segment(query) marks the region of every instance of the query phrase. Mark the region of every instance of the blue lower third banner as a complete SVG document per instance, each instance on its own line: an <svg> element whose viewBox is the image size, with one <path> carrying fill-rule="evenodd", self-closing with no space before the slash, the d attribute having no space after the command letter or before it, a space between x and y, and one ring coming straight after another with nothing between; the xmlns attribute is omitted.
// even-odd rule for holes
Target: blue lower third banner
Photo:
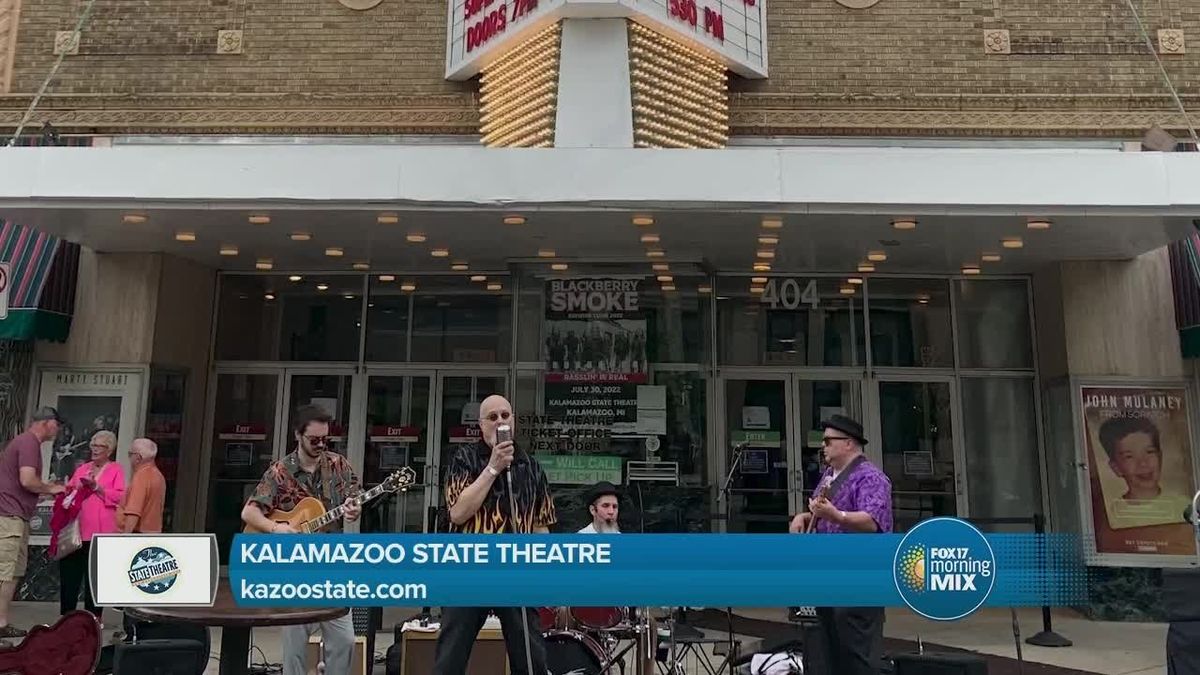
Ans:
<svg viewBox="0 0 1200 675"><path fill-rule="evenodd" d="M762 606L907 606L929 618L947 620L963 617L984 606L1070 606L1086 600L1086 575L1077 538L1067 535L983 534L963 520L940 518L924 521L904 535L883 534L811 535L792 534L450 535L379 534L371 535L236 535L228 562L231 589L237 604L251 606Z"/></svg>

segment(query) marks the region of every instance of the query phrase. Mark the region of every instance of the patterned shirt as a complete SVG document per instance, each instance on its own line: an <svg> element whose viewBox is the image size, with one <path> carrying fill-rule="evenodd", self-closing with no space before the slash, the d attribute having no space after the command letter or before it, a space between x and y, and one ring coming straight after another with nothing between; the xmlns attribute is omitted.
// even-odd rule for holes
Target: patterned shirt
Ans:
<svg viewBox="0 0 1200 675"><path fill-rule="evenodd" d="M890 479L877 467L864 458L856 467L844 469L850 472L834 494L831 500L832 505L840 511L849 512L861 511L869 514L875 522L878 532L889 533L893 531L891 488ZM854 531L844 529L840 524L819 519L816 528L818 533L845 533ZM827 485L833 480L832 468L827 468L818 486Z"/></svg>
<svg viewBox="0 0 1200 675"><path fill-rule="evenodd" d="M482 534L519 533L531 532L540 527L548 528L557 522L553 499L550 492L548 479L536 459L526 454L518 452L516 461L510 466L518 511L514 530L514 519L510 517L510 505L507 478L503 475L496 477L489 492L473 517L461 525L449 524L449 531ZM492 448L481 442L458 448L451 462L446 476L445 495L447 508L452 508L463 491L474 482L485 469L490 458Z"/></svg>
<svg viewBox="0 0 1200 675"><path fill-rule="evenodd" d="M274 510L291 510L305 497L314 497L320 500L327 511L341 505L346 499L359 493L359 480L347 459L339 454L328 451L311 474L301 467L296 451L275 462L268 468L249 501L259 507L265 516ZM337 521L325 527L322 531L341 530L341 522Z"/></svg>

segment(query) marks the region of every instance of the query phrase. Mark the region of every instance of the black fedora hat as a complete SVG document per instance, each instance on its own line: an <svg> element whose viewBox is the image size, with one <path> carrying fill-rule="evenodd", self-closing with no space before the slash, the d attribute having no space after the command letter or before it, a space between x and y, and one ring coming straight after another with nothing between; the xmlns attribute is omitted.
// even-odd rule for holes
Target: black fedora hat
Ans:
<svg viewBox="0 0 1200 675"><path fill-rule="evenodd" d="M587 495L587 504L590 506L596 502L600 497L611 495L620 499L620 492L618 488L610 482L603 481L594 485L589 491Z"/></svg>
<svg viewBox="0 0 1200 675"><path fill-rule="evenodd" d="M842 415L833 415L820 423L821 430L830 429L834 429L843 433L857 441L861 445L866 445L868 442L864 435L863 428L861 424L854 420Z"/></svg>

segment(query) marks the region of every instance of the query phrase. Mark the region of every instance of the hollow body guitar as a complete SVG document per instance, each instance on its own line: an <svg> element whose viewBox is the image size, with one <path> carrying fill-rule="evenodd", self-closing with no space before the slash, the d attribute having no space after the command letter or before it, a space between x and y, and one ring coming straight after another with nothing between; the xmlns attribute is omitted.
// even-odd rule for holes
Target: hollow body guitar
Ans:
<svg viewBox="0 0 1200 675"><path fill-rule="evenodd" d="M288 524L300 533L318 532L324 527L340 519L345 515L347 505L343 504L327 511L321 501L313 497L307 497L300 500L292 510L275 510L266 516L273 524ZM410 467L405 467L394 472L378 485L360 494L354 499L354 503L360 506L369 502L384 494L405 490L416 482L416 472ZM247 523L243 533L267 533Z"/></svg>

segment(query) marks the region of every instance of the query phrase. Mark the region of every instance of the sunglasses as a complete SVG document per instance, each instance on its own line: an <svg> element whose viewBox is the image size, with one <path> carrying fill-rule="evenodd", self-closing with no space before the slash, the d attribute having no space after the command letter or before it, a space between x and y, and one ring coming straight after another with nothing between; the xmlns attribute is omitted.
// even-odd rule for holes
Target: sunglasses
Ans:
<svg viewBox="0 0 1200 675"><path fill-rule="evenodd" d="M829 437L823 437L823 445L827 446L831 444L836 441L843 441L850 440L850 437L840 436L833 436Z"/></svg>
<svg viewBox="0 0 1200 675"><path fill-rule="evenodd" d="M506 411L504 412L493 412L486 416L486 419L493 422L500 420L507 420L511 418L511 413Z"/></svg>
<svg viewBox="0 0 1200 675"><path fill-rule="evenodd" d="M305 438L309 443L311 445L317 447L326 447L328 440L328 436L305 436Z"/></svg>

